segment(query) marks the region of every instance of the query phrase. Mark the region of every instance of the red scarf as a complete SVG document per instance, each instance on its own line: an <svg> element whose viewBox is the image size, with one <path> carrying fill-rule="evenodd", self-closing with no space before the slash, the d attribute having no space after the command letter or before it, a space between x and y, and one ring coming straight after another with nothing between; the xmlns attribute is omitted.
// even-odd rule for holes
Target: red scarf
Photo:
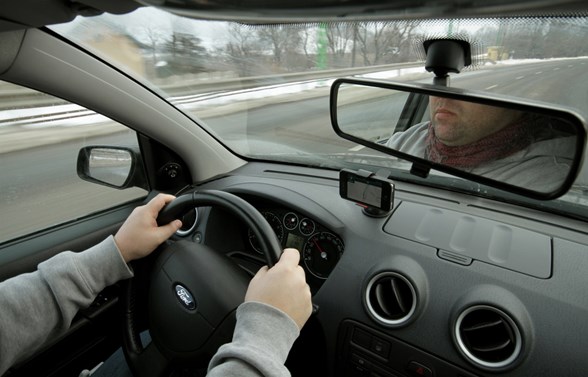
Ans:
<svg viewBox="0 0 588 377"><path fill-rule="evenodd" d="M513 123L496 132L468 145L458 146L448 146L442 143L436 136L430 122L426 138L425 157L431 161L462 169L473 168L483 164L504 158L529 146L533 139L527 122L524 119Z"/></svg>

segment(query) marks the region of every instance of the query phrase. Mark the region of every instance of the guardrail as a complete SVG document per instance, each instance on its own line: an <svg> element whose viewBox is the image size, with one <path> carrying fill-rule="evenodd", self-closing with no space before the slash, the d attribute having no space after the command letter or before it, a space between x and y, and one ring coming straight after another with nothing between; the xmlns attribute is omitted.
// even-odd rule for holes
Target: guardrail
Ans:
<svg viewBox="0 0 588 377"><path fill-rule="evenodd" d="M194 80L194 81L168 85L160 85L160 88L173 97L189 94L200 94L212 91L219 91L254 88L259 86L302 81L315 80L358 75L404 68L424 67L424 62L409 62L384 65L338 69L321 70L298 73L287 73L271 75L215 80Z"/></svg>
<svg viewBox="0 0 588 377"><path fill-rule="evenodd" d="M169 97L179 97L187 95L194 95L207 93L212 91L218 92L253 88L268 85L273 85L293 82L326 79L337 77L353 76L390 70L423 66L424 62L410 62L385 65L339 69L334 69L297 73L290 73L260 76L224 79L210 79L206 78L190 80L180 80L176 83L163 84L158 87ZM51 97L27 88L10 85L0 82L0 110L30 107L52 106L65 103L65 101Z"/></svg>

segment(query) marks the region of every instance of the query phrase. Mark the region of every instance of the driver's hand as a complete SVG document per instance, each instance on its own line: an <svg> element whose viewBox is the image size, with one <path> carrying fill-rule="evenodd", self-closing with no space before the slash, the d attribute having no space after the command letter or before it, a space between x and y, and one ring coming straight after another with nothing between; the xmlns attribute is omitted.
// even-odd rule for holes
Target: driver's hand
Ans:
<svg viewBox="0 0 588 377"><path fill-rule="evenodd" d="M255 301L265 303L281 310L291 317L301 329L308 319L312 312L311 291L305 279L305 273L302 267L299 266L300 254L296 249L289 248L284 250L278 262L270 269L266 266L262 267L253 278L250 283L245 297L245 301Z"/></svg>
<svg viewBox="0 0 588 377"><path fill-rule="evenodd" d="M158 226L156 219L161 209L168 203L175 199L174 195L159 194L146 204L135 208L123 224L114 237L115 242L123 258L127 263L135 259L141 258L149 254L178 230L183 223L179 220L175 220L163 226Z"/></svg>

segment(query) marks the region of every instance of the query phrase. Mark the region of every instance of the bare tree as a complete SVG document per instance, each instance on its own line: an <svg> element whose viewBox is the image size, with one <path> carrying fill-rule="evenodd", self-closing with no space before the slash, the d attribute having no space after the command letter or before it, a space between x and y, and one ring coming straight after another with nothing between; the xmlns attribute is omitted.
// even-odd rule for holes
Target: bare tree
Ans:
<svg viewBox="0 0 588 377"><path fill-rule="evenodd" d="M288 62L284 58L287 53L297 53L300 48L301 43L300 30L298 26L282 25L276 25L272 27L260 28L256 29L257 33L256 33L261 42L265 44L272 53L273 59L277 67L284 66L290 68Z"/></svg>
<svg viewBox="0 0 588 377"><path fill-rule="evenodd" d="M143 31L147 40L149 47L151 51L151 56L153 64L157 63L157 52L161 47L161 46L165 41L165 35L164 31L160 28L150 24L146 24L148 25L143 27Z"/></svg>
<svg viewBox="0 0 588 377"><path fill-rule="evenodd" d="M311 68L314 64L314 59L315 51L310 51L310 47L313 43L316 43L315 38L316 40L314 31L310 28L303 28L300 33L300 42L301 46L305 59L305 68Z"/></svg>
<svg viewBox="0 0 588 377"><path fill-rule="evenodd" d="M397 22L379 23L359 23L356 36L359 49L365 65L373 65L390 63L400 61L403 55L409 56L410 41L418 25L418 22L408 21L395 21Z"/></svg>
<svg viewBox="0 0 588 377"><path fill-rule="evenodd" d="M567 57L586 56L588 53L588 47L584 40L584 36L588 27L585 23L573 18L568 18L563 20L553 21L549 24L549 28L545 36L545 51L544 55L547 57Z"/></svg>
<svg viewBox="0 0 588 377"><path fill-rule="evenodd" d="M252 54L255 49L259 47L255 40L254 35L250 30L244 29L247 27L242 25L234 23L229 25L228 30L229 30L230 40L227 44L227 48L233 56L247 56Z"/></svg>
<svg viewBox="0 0 588 377"><path fill-rule="evenodd" d="M327 37L329 50L332 55L341 57L345 56L348 51L349 47L353 44L354 24L346 23L332 23L327 25Z"/></svg>
<svg viewBox="0 0 588 377"><path fill-rule="evenodd" d="M513 52L514 57L521 58L539 58L543 56L545 40L545 36L548 30L548 26L538 19L528 19L521 23L506 25L500 24L498 34L497 45L503 46L508 50Z"/></svg>
<svg viewBox="0 0 588 377"><path fill-rule="evenodd" d="M261 47L258 39L250 27L234 23L230 25L228 30L230 39L229 41L225 46L223 52L227 58L229 63L235 67L239 74L239 75L244 77L252 75L261 70L257 65L258 58L261 54Z"/></svg>

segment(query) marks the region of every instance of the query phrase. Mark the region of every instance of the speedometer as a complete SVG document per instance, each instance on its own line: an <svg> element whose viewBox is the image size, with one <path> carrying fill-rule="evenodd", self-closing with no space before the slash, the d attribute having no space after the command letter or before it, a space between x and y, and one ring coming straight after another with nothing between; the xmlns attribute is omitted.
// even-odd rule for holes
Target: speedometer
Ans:
<svg viewBox="0 0 588 377"><path fill-rule="evenodd" d="M317 277L322 279L326 279L337 263L342 255L344 246L341 240L335 235L329 232L320 232L312 235L304 245L303 254L303 259L308 271Z"/></svg>

